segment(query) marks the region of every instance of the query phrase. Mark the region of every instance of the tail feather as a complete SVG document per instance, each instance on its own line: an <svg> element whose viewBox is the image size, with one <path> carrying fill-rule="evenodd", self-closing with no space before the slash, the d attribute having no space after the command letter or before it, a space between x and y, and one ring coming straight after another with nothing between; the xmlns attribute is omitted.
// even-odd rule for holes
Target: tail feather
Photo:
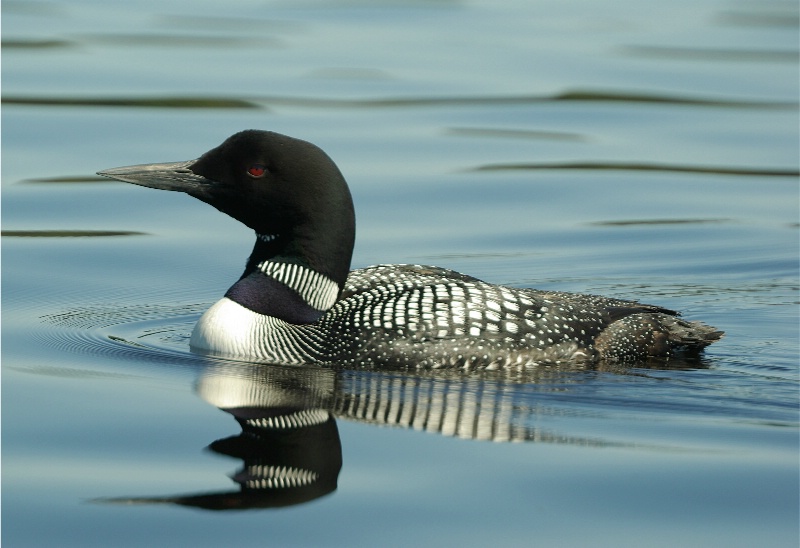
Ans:
<svg viewBox="0 0 800 548"><path fill-rule="evenodd" d="M659 317L662 324L669 335L669 339L672 344L682 346L700 349L705 347L720 339L724 336L724 331L722 331L698 321L686 321L676 317L669 316Z"/></svg>
<svg viewBox="0 0 800 548"><path fill-rule="evenodd" d="M683 320L676 316L663 313L643 313L626 316L610 324L595 340L595 348L603 359L618 362L631 362L645 360L652 357L670 357L679 352L696 352L721 338L724 332L700 322Z"/></svg>

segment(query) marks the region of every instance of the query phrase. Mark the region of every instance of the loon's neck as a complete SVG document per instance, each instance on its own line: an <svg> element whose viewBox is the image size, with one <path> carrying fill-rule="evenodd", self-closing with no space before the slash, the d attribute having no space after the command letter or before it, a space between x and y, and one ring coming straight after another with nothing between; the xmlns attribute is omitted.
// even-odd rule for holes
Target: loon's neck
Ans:
<svg viewBox="0 0 800 548"><path fill-rule="evenodd" d="M288 245L292 241L281 235L270 235L257 234L257 239L242 276L226 293L225 297L256 313L276 318L295 324L313 323L337 301L345 279L335 279L334 275L318 270L298 250L298 246ZM349 269L349 255L344 277Z"/></svg>
<svg viewBox="0 0 800 548"><path fill-rule="evenodd" d="M253 187L250 181L240 181L231 194L212 195L208 202L256 231L256 240L243 274L225 295L228 299L259 315L277 319L293 324L304 324L316 321L336 302L347 279L355 240L355 217L352 199L343 176L326 155L314 147L304 148L303 161L288 170L279 160L284 151L282 145L273 151L277 158L267 171L271 178ZM241 188L249 189L245 197ZM305 186L297 185L301 181L307 182Z"/></svg>

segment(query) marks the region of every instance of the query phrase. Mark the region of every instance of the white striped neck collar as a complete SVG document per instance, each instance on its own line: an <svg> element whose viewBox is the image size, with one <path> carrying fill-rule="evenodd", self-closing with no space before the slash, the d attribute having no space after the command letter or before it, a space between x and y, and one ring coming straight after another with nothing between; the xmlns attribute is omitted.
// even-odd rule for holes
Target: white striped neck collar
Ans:
<svg viewBox="0 0 800 548"><path fill-rule="evenodd" d="M319 311L325 311L332 307L338 298L340 290L339 285L333 280L326 276L307 267L298 264L269 261L264 261L258 264L257 269L265 275L287 286L295 292L312 308Z"/></svg>

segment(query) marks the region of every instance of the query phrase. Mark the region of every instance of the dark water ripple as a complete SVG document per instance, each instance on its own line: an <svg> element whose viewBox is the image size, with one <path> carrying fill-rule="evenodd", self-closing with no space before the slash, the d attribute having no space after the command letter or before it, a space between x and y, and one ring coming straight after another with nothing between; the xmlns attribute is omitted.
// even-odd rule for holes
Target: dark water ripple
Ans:
<svg viewBox="0 0 800 548"><path fill-rule="evenodd" d="M143 98L138 97L37 97L5 96L1 99L3 104L37 106L84 107L164 108L181 109L249 109L262 107L252 102L239 99L208 97L193 97L167 96Z"/></svg>
<svg viewBox="0 0 800 548"><path fill-rule="evenodd" d="M188 338L194 324L209 304L153 304L78 308L65 312L43 316L42 320L51 327L37 332L43 343L60 351L128 361L133 364L138 363L195 366L204 361L202 357L188 353Z"/></svg>
<svg viewBox="0 0 800 548"><path fill-rule="evenodd" d="M489 138L535 139L563 141L586 142L590 140L587 136L577 133L554 131L524 130L514 129L480 128L457 127L446 129L447 135Z"/></svg>
<svg viewBox="0 0 800 548"><path fill-rule="evenodd" d="M131 34L120 33L116 34L87 34L80 37L81 42L89 44L96 43L105 46L114 46L123 47L140 46L156 48L166 48L183 47L192 49L205 48L260 47L278 47L282 44L275 39L259 36L246 37L232 36L175 34L147 33Z"/></svg>
<svg viewBox="0 0 800 548"><path fill-rule="evenodd" d="M241 98L230 97L176 96L137 97L89 96L77 97L3 95L2 104L25 106L91 107L115 107L239 109L267 108L271 105L313 108L384 108L407 107L533 104L554 102L652 104L750 109L767 109L796 110L800 106L798 102L738 100L719 97L698 97L619 91L575 90L549 95L522 95L415 97L386 97L361 99L289 96L268 96Z"/></svg>
<svg viewBox="0 0 800 548"><path fill-rule="evenodd" d="M109 178L93 175L79 175L75 176L60 176L52 177L30 178L25 179L19 182L19 184L52 184L93 183L118 184L117 183L108 179Z"/></svg>
<svg viewBox="0 0 800 548"><path fill-rule="evenodd" d="M15 50L46 50L68 48L75 47L79 45L78 43L70 40L58 39L34 39L22 38L20 39L3 39L0 43L0 47L4 50L10 49Z"/></svg>
<svg viewBox="0 0 800 548"><path fill-rule="evenodd" d="M740 176L789 177L800 177L800 170L792 168L760 168L713 166L698 166L671 164L641 163L625 162L568 162L550 163L544 162L542 163L510 163L486 164L471 169L470 171L499 171L522 170L553 170L632 171L655 172L670 172L704 174Z"/></svg>
<svg viewBox="0 0 800 548"><path fill-rule="evenodd" d="M749 27L759 27L792 28L800 26L800 19L798 18L797 5L795 2L786 2L782 8L770 10L768 3L765 7L768 9L758 9L759 3L753 3L751 8L721 10L718 14L716 19L719 24L732 26Z"/></svg>
<svg viewBox="0 0 800 548"><path fill-rule="evenodd" d="M43 238L70 238L101 237L130 236L147 235L147 233L138 231L102 230L3 230L0 234L4 237Z"/></svg>
<svg viewBox="0 0 800 548"><path fill-rule="evenodd" d="M745 62L764 62L797 63L800 58L800 52L793 50L754 50L671 47L647 46L627 46L619 49L624 53L636 56L660 59L672 59L682 61L722 61Z"/></svg>
<svg viewBox="0 0 800 548"><path fill-rule="evenodd" d="M611 226L615 227L630 226L672 225L703 224L724 224L737 222L731 219L716 219L712 218L704 219L663 218L657 219L639 219L617 220L590 222L585 224L589 226L601 226L606 227Z"/></svg>

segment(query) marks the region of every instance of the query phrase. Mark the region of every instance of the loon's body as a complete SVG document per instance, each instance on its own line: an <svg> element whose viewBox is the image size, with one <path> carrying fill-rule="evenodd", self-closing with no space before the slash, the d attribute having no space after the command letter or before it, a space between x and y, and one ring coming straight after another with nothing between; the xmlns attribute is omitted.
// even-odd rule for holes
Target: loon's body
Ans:
<svg viewBox="0 0 800 548"><path fill-rule="evenodd" d="M313 144L274 133L252 130L236 134L195 161L125 167L99 172L104 176L149 187L184 192L210 204L256 230L256 242L241 278L199 319L189 342L194 350L237 358L285 364L329 364L349 366L503 368L559 363L584 364L606 360L632 362L654 357L667 357L682 349L699 350L721 337L723 333L701 323L681 320L676 312L660 307L590 295L541 291L493 285L450 270L420 265L384 265L349 271L355 235L355 218L348 186L333 161Z"/></svg>

